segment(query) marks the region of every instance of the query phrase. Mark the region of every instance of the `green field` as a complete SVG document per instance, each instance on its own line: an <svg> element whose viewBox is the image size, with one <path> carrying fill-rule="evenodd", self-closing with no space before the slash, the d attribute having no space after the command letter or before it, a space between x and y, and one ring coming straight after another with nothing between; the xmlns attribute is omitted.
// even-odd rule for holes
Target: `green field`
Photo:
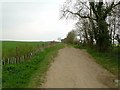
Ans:
<svg viewBox="0 0 120 90"><path fill-rule="evenodd" d="M0 60L2 57L2 42L0 40Z"/></svg>
<svg viewBox="0 0 120 90"><path fill-rule="evenodd" d="M2 57L6 58L11 57L15 57L17 52L17 56L21 56L25 54L33 51L37 48L44 44L47 44L47 42L24 42L10 41L2 41Z"/></svg>
<svg viewBox="0 0 120 90"><path fill-rule="evenodd" d="M17 64L13 64L3 65L2 76L2 87L5 88L26 88L31 87L29 88L38 87L43 81L43 79L42 78L49 67L50 63L53 59L51 59L55 56L56 56L58 50L64 47L64 45L62 44L55 44L55 45L48 48L46 48L41 52L39 52L34 56L28 60L25 60L24 62ZM41 45L43 43L37 43L31 42L33 43L23 42L6 42L2 43L4 44L3 46L5 51L3 52L6 52L8 48L10 51L10 46L13 50L16 46L23 46L21 47L22 49L20 50L24 50L28 51L29 49L28 47L26 50L26 45L30 47L37 47L37 45ZM6 54L7 55L11 54L10 53L10 52ZM9 45L4 45L7 44Z"/></svg>

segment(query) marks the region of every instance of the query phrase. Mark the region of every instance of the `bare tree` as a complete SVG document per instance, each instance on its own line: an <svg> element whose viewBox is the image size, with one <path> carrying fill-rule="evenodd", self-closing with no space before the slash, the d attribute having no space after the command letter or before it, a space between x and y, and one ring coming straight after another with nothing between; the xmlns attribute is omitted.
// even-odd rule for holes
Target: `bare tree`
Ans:
<svg viewBox="0 0 120 90"><path fill-rule="evenodd" d="M62 17L66 17L66 18L70 17L79 18L87 18L91 19L91 21L96 23L97 26L96 27L94 33L95 33L98 35L95 37L96 41L96 45L98 48L98 50L103 52L107 50L108 50L109 47L111 43L108 27L108 25L106 21L106 19L108 15L109 14L110 14L113 9L114 8L118 5L120 4L120 1L116 2L114 0L110 3L104 3L103 0L99 0L98 2L95 2L95 0L88 0L90 1L85 0L83 3L81 0L73 0L75 1L69 0L69 2L66 2L63 6L62 10L61 11ZM90 12L90 8L91 8L93 15L91 16Z"/></svg>
<svg viewBox="0 0 120 90"><path fill-rule="evenodd" d="M110 14L107 19L108 20L109 28L108 27L111 38L113 46L115 43L114 42L116 38L117 35L117 37L120 36L119 29L120 31L120 13L119 15L120 11L120 5L119 5L115 7ZM117 38L117 40L118 40L118 39Z"/></svg>

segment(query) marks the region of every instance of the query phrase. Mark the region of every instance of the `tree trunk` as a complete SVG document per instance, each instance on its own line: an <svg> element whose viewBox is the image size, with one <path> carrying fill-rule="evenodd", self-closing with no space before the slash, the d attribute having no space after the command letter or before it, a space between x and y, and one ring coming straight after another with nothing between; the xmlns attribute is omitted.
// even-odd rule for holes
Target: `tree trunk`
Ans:
<svg viewBox="0 0 120 90"><path fill-rule="evenodd" d="M102 52L104 52L108 50L110 45L110 38L107 24L105 20L103 19L99 19L97 23L98 25L98 34L97 43L96 43L99 51Z"/></svg>

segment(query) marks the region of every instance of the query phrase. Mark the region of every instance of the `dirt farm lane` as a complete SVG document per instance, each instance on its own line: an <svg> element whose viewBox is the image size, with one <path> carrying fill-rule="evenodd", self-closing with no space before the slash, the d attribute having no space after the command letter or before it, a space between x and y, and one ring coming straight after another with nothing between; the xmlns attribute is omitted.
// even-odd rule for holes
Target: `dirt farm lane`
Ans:
<svg viewBox="0 0 120 90"><path fill-rule="evenodd" d="M111 73L104 69L98 64L95 61L85 50L76 49L71 47L66 47L62 49L60 49L58 54L57 57L54 58L54 61L51 65L46 75L45 82L46 83L43 83L42 87L47 88L109 88L114 87L113 83L113 79L114 77Z"/></svg>

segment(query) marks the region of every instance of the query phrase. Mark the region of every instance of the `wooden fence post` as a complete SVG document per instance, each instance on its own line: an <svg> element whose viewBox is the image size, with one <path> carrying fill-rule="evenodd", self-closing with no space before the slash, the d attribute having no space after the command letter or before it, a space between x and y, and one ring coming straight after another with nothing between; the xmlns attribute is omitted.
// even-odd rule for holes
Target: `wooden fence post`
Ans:
<svg viewBox="0 0 120 90"><path fill-rule="evenodd" d="M10 59L10 63L11 65L13 61L13 57L11 57Z"/></svg>
<svg viewBox="0 0 120 90"><path fill-rule="evenodd" d="M13 64L15 64L15 57L13 57Z"/></svg>
<svg viewBox="0 0 120 90"><path fill-rule="evenodd" d="M13 64L15 64L15 57L13 57Z"/></svg>
<svg viewBox="0 0 120 90"><path fill-rule="evenodd" d="M15 63L16 65L17 60L15 57Z"/></svg>
<svg viewBox="0 0 120 90"><path fill-rule="evenodd" d="M20 64L22 61L22 57L19 57Z"/></svg>
<svg viewBox="0 0 120 90"><path fill-rule="evenodd" d="M44 51L44 49L52 46L53 45L55 44L50 43L46 44L48 45L42 44L42 46L38 45L38 47L35 47L35 50L31 52L27 53L24 55L20 57L19 58L19 54L18 50L19 50L17 46L16 49L16 56L14 57L8 58L4 58L2 59L2 63L3 65L8 64L16 64L21 62L25 60L26 59L28 59L32 57L38 53L39 52Z"/></svg>
<svg viewBox="0 0 120 90"><path fill-rule="evenodd" d="M19 64L20 60L19 61L19 56L17 57L18 59L17 63Z"/></svg>
<svg viewBox="0 0 120 90"><path fill-rule="evenodd" d="M6 59L5 57L4 64L6 64Z"/></svg>
<svg viewBox="0 0 120 90"><path fill-rule="evenodd" d="M4 65L3 58L2 59L2 65Z"/></svg>
<svg viewBox="0 0 120 90"><path fill-rule="evenodd" d="M11 57L11 64L13 64L13 57Z"/></svg>
<svg viewBox="0 0 120 90"><path fill-rule="evenodd" d="M8 57L7 62L8 65L10 61Z"/></svg>
<svg viewBox="0 0 120 90"><path fill-rule="evenodd" d="M18 47L16 47L16 64L18 61Z"/></svg>
<svg viewBox="0 0 120 90"><path fill-rule="evenodd" d="M29 60L29 53L27 53L27 57Z"/></svg>
<svg viewBox="0 0 120 90"><path fill-rule="evenodd" d="M24 54L24 59L26 59L26 56Z"/></svg>
<svg viewBox="0 0 120 90"><path fill-rule="evenodd" d="M24 54L22 57L22 58L24 62Z"/></svg>
<svg viewBox="0 0 120 90"><path fill-rule="evenodd" d="M11 64L12 58L9 58L9 64Z"/></svg>
<svg viewBox="0 0 120 90"><path fill-rule="evenodd" d="M3 58L2 61L2 65L5 65L5 58Z"/></svg>

